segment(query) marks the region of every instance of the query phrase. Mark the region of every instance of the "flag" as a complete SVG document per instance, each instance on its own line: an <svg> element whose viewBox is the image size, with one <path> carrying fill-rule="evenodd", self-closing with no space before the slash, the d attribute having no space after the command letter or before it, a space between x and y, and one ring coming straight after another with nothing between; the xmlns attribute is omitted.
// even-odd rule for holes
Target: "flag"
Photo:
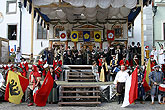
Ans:
<svg viewBox="0 0 165 110"><path fill-rule="evenodd" d="M45 106L49 95L51 90L52 90L54 81L49 71L48 72L40 89L36 91L36 93L34 95L34 103L38 106Z"/></svg>
<svg viewBox="0 0 165 110"><path fill-rule="evenodd" d="M107 30L107 38L108 42L109 40L113 41L114 39L114 30Z"/></svg>
<svg viewBox="0 0 165 110"><path fill-rule="evenodd" d="M126 84L125 89L125 94L124 101L121 107L125 107L129 105L130 104L131 104L137 99L138 95L138 81L137 70L137 66L136 68L133 72L128 78L126 81L125 86Z"/></svg>
<svg viewBox="0 0 165 110"><path fill-rule="evenodd" d="M78 42L78 31L72 31L71 34L71 41L76 42Z"/></svg>
<svg viewBox="0 0 165 110"><path fill-rule="evenodd" d="M89 42L90 40L90 31L83 31L83 36L84 42Z"/></svg>
<svg viewBox="0 0 165 110"><path fill-rule="evenodd" d="M94 31L94 38L95 42L101 42L101 31Z"/></svg>
<svg viewBox="0 0 165 110"><path fill-rule="evenodd" d="M60 39L60 41L67 41L67 36L66 31L59 31Z"/></svg>
<svg viewBox="0 0 165 110"><path fill-rule="evenodd" d="M26 78L14 72L10 71L9 71L7 79L7 84L5 94L5 100L15 104L20 104L22 97L26 89L29 84L29 80Z"/></svg>
<svg viewBox="0 0 165 110"><path fill-rule="evenodd" d="M151 63L149 58L147 65L147 67L144 73L144 75L143 82L144 82L143 86L145 90L146 93L149 89L150 91L149 80L149 75L151 71Z"/></svg>

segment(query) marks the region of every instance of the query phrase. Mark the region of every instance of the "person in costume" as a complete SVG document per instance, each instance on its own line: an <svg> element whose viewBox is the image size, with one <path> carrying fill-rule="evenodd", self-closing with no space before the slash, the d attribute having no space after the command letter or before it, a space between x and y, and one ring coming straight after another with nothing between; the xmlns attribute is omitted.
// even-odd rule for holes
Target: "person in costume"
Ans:
<svg viewBox="0 0 165 110"><path fill-rule="evenodd" d="M157 51L155 46L153 46L153 50L151 51L150 56L153 55L154 58L152 59L156 60L157 63L158 61L158 51Z"/></svg>
<svg viewBox="0 0 165 110"><path fill-rule="evenodd" d="M145 91L143 86L144 82L143 81L144 75L142 71L140 70L142 70L140 66L138 66L137 72L138 72L137 76L138 74L138 99L139 99L141 104L144 104L143 100L144 102Z"/></svg>
<svg viewBox="0 0 165 110"><path fill-rule="evenodd" d="M102 54L98 60L98 71L100 74L101 70L103 61L103 56Z"/></svg>
<svg viewBox="0 0 165 110"><path fill-rule="evenodd" d="M158 96L158 103L161 104L161 94L158 88L161 83L162 85L163 81L164 73L161 71L159 71L160 67L161 66L157 65L154 67L155 71L150 72L149 75L149 83L151 87L151 97L152 103L150 104L154 104L154 97L157 96Z"/></svg>
<svg viewBox="0 0 165 110"><path fill-rule="evenodd" d="M45 56L43 54L39 60L38 59L38 64L39 68L42 73L42 76L46 77L44 76L46 76L46 72L43 66L46 64L47 60L44 60Z"/></svg>
<svg viewBox="0 0 165 110"><path fill-rule="evenodd" d="M131 61L130 65L134 71L134 69L135 69L138 64L139 66L139 60L137 56L138 55L134 55L134 57Z"/></svg>
<svg viewBox="0 0 165 110"><path fill-rule="evenodd" d="M33 96L34 94L33 93L41 87L40 80L41 82L41 76L38 71L39 71L39 69L36 65L32 65L32 71L29 75L29 84L28 97L29 101L28 106L32 106L33 104Z"/></svg>
<svg viewBox="0 0 165 110"><path fill-rule="evenodd" d="M94 61L92 67L92 72L95 76L96 81L98 82L99 80L99 76L97 63L98 62Z"/></svg>
<svg viewBox="0 0 165 110"><path fill-rule="evenodd" d="M145 49L145 58L148 60L149 59L149 55L150 51L149 50L149 46L146 46Z"/></svg>
<svg viewBox="0 0 165 110"><path fill-rule="evenodd" d="M50 92L49 96L48 97L48 103L52 104L56 103L56 100L54 99L58 98L54 96L58 93L55 93L58 91L55 91L55 89L57 86L56 82L57 78L56 73L55 75L54 68L52 66L49 70L52 77L54 81L53 87L51 91Z"/></svg>
<svg viewBox="0 0 165 110"><path fill-rule="evenodd" d="M125 59L127 58L124 56L123 55L123 59L119 62L120 67L121 65L125 65L125 70L127 70L127 68L129 65L129 61Z"/></svg>
<svg viewBox="0 0 165 110"><path fill-rule="evenodd" d="M125 83L127 79L129 76L129 75L125 70L125 66L123 65L121 65L121 69L117 74L114 81L115 86L117 89L118 100L118 104L120 104L122 101L123 103L125 91Z"/></svg>
<svg viewBox="0 0 165 110"><path fill-rule="evenodd" d="M110 81L113 81L116 75L115 67L116 69L118 66L118 60L117 60L115 55L112 55L113 58L112 59L110 62L111 71L110 76Z"/></svg>
<svg viewBox="0 0 165 110"><path fill-rule="evenodd" d="M151 61L151 71L154 71L154 66L158 65L157 64L156 60L154 59L154 55L150 55Z"/></svg>
<svg viewBox="0 0 165 110"><path fill-rule="evenodd" d="M19 66L22 70L21 75L22 73L22 76L26 77L28 70L29 70L28 63L27 63L25 58L21 57L21 62Z"/></svg>
<svg viewBox="0 0 165 110"><path fill-rule="evenodd" d="M104 57L102 61L102 66L100 76L100 81L105 82L107 81L108 68L107 63Z"/></svg>

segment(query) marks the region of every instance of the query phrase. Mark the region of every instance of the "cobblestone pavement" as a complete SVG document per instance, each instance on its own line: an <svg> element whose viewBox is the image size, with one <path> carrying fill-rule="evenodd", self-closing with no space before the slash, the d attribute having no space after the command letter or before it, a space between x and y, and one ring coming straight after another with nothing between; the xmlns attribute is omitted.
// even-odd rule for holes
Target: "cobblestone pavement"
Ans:
<svg viewBox="0 0 165 110"><path fill-rule="evenodd" d="M97 107L86 107L80 106L82 107L78 106L66 106L60 107L56 104L48 104L44 107L39 107L33 106L29 107L24 103L17 105L6 102L2 102L1 104L0 102L0 110L163 110L163 109L165 106L165 105L161 105L156 102L155 103L154 105L151 105L151 102L145 102L145 104L139 104L139 102L138 102L135 104L133 104L125 108L121 108L120 106L122 105L119 105L115 102L107 103L103 103Z"/></svg>

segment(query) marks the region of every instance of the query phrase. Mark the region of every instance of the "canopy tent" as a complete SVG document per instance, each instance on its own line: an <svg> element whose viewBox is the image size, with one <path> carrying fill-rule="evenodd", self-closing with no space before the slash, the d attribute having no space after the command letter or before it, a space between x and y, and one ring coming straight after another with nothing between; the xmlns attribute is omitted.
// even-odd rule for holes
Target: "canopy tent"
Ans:
<svg viewBox="0 0 165 110"><path fill-rule="evenodd" d="M138 0L24 0L24 6L29 9L29 13L31 13L32 4L32 2L35 8L34 11L34 16L37 20L43 27L47 27L48 23L52 22L75 23L79 22L80 23L84 23L88 22L104 24L105 23L109 23L109 20L116 19L126 19L126 21L128 17L128 22L133 23L133 22L136 17L140 12L140 7L136 7L138 3ZM147 0L143 0L143 4L145 4L149 1Z"/></svg>

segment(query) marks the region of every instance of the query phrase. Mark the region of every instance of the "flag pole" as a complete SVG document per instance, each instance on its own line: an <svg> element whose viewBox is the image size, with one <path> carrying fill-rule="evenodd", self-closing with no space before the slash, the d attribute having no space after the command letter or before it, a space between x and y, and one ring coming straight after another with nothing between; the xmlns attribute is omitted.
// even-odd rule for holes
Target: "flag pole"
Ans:
<svg viewBox="0 0 165 110"><path fill-rule="evenodd" d="M144 37L143 24L143 0L141 0L141 65L145 64L144 63Z"/></svg>
<svg viewBox="0 0 165 110"><path fill-rule="evenodd" d="M32 6L31 19L31 49L30 62L33 63L33 43L34 29L34 7L32 2Z"/></svg>

